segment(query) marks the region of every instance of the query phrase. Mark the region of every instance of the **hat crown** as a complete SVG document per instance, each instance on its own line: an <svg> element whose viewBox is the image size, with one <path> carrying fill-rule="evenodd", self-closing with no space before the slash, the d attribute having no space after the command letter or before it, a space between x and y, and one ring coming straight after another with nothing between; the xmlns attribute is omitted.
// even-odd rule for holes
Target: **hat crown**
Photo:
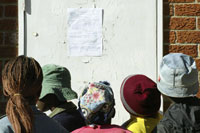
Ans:
<svg viewBox="0 0 200 133"><path fill-rule="evenodd" d="M195 95L197 87L198 81L198 72L196 66L196 64L192 57L189 56L184 54L178 53L172 53L163 57L163 59L160 66L160 81L158 81L158 89L164 94L168 96L175 97L187 97Z"/></svg>
<svg viewBox="0 0 200 133"><path fill-rule="evenodd" d="M167 65L169 67L173 69L181 69L186 71L187 72L188 72L190 68L196 68L195 62L192 57L186 55L181 53L173 53L169 54L163 57L163 59L162 63Z"/></svg>
<svg viewBox="0 0 200 133"><path fill-rule="evenodd" d="M46 66L42 67L44 78L44 82L50 82L48 83L56 86L68 87L71 88L71 77L70 73L68 69L64 67L52 64L47 64L49 65L44 65Z"/></svg>
<svg viewBox="0 0 200 133"><path fill-rule="evenodd" d="M121 98L121 100L126 110L131 114L135 115L148 116L157 113L160 107L160 93L157 89L156 83L146 76L144 75L131 75L124 79L124 80L121 86L120 94Z"/></svg>
<svg viewBox="0 0 200 133"><path fill-rule="evenodd" d="M94 82L92 83L91 83L85 87L80 97L79 102L82 113L85 118L89 123L92 121L93 117L94 114L100 111L106 114L110 112L113 107L114 109L114 95L112 90L110 86L102 83L101 82L97 83L98 82Z"/></svg>
<svg viewBox="0 0 200 133"><path fill-rule="evenodd" d="M42 84L42 91L40 96L40 100L48 94L55 94L60 101L72 100L73 99L77 98L77 93L72 90L71 87L71 76L69 70L66 68L58 65L52 64L48 64L42 67L42 69L44 78Z"/></svg>

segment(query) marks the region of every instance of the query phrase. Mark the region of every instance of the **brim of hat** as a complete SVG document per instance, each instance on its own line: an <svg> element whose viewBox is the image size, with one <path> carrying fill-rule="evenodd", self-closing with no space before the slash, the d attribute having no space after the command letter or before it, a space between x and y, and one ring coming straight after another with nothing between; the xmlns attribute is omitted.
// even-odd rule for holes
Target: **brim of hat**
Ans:
<svg viewBox="0 0 200 133"><path fill-rule="evenodd" d="M158 90L163 94L170 97L181 98L191 97L196 96L197 93L199 89L198 90L199 86L198 80L195 84L189 86L177 87L175 88L171 86L170 85L163 82L162 81L162 80L158 82L157 85Z"/></svg>
<svg viewBox="0 0 200 133"><path fill-rule="evenodd" d="M45 98L44 97L48 94L55 94L57 97L59 101L64 101L69 100L76 99L78 98L77 93L70 88L66 87L53 86L48 84L44 84L42 85L42 89L39 99ZM59 88L60 89L55 89L55 88Z"/></svg>
<svg viewBox="0 0 200 133"><path fill-rule="evenodd" d="M124 86L127 80L128 80L132 77L136 75L131 75L127 77L123 80L120 90L120 95L121 101L123 105L127 112L128 112L133 115L141 115L137 113L129 106L129 105L126 101L124 95Z"/></svg>

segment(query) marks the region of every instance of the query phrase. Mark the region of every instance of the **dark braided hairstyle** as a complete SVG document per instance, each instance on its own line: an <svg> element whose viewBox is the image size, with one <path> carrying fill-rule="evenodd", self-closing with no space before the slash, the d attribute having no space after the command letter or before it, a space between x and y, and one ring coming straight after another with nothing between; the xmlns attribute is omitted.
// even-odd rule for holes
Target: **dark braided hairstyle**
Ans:
<svg viewBox="0 0 200 133"><path fill-rule="evenodd" d="M34 123L33 114L30 105L35 105L36 102L40 94L41 90L42 82L43 78L41 66L39 64L35 59L23 56L19 56L7 62L3 70L2 74L2 78L4 95L8 96L8 100L6 109L6 113L10 122L11 122L12 126L14 129L15 133L19 133L24 132L29 133L33 132L33 121Z"/></svg>

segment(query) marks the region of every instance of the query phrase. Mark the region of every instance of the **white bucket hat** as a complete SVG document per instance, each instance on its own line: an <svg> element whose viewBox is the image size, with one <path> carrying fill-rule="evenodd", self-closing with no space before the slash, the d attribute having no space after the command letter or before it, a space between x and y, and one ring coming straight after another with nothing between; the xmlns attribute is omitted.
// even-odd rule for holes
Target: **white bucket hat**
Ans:
<svg viewBox="0 0 200 133"><path fill-rule="evenodd" d="M160 67L160 73L158 81L157 86L160 92L167 96L179 98L190 97L194 96L197 94L199 86L198 79L198 71L196 67L196 64L193 58L187 55L180 53L172 53L163 57Z"/></svg>

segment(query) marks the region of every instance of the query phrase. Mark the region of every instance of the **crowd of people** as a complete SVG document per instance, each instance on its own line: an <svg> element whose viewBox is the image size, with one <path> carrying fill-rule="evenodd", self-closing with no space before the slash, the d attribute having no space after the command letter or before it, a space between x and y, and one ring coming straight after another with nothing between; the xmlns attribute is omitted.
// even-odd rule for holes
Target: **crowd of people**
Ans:
<svg viewBox="0 0 200 133"><path fill-rule="evenodd" d="M119 90L121 101L125 109L130 115L130 119L123 123L119 123L118 125L111 124L116 112L114 94L111 85L108 81L103 81L91 82L83 88L83 90L80 96L71 88L71 76L69 70L65 67L53 64L47 64L41 68L40 64L33 58L24 56L19 56L7 62L2 72L3 94L8 97L8 100L6 108L6 115L0 118L0 133L66 133L70 132L75 133L158 133L200 133L200 101L196 96L199 89L198 72L194 59L187 55L180 53L171 53L163 57L160 66L159 78L156 83L147 76L140 74L131 75L127 77L122 81L120 90ZM172 103L166 112L162 113L159 111L161 103L161 95L162 95L170 99ZM76 104L70 101L77 98L79 99L78 103ZM47 116L44 111L51 110L51 113Z"/></svg>

